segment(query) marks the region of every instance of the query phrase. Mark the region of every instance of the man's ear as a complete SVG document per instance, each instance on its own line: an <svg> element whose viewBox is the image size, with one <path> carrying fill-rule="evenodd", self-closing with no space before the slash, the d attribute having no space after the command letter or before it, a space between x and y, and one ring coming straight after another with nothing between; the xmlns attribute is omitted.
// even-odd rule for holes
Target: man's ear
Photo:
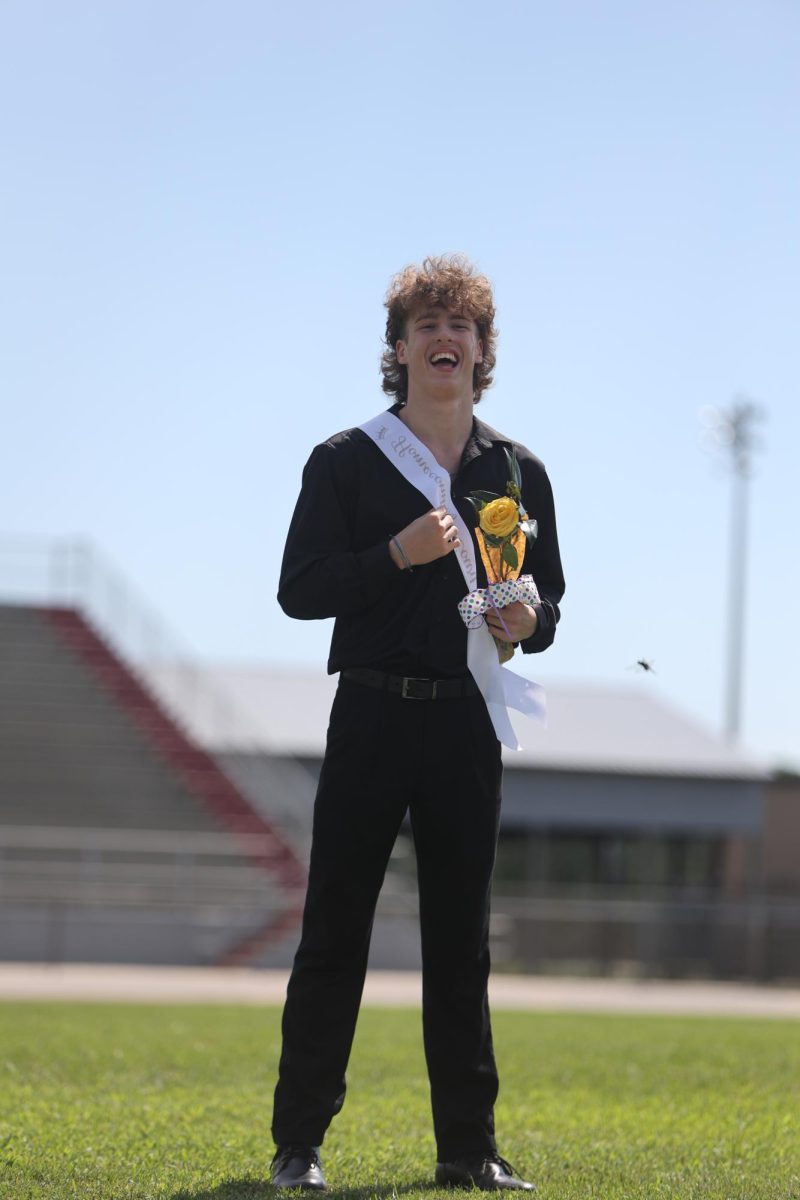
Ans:
<svg viewBox="0 0 800 1200"><path fill-rule="evenodd" d="M395 349L397 360L399 364L406 364L406 342L401 339L397 341Z"/></svg>
<svg viewBox="0 0 800 1200"><path fill-rule="evenodd" d="M478 339L477 346L477 350L475 360L476 362L481 363L483 362L483 343L481 339Z"/></svg>

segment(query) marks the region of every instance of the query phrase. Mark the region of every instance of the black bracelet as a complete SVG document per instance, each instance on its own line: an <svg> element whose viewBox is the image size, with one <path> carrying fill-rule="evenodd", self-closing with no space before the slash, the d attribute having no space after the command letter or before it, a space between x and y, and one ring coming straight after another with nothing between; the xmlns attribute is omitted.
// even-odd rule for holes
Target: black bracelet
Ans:
<svg viewBox="0 0 800 1200"><path fill-rule="evenodd" d="M397 536L391 536L391 542L396 548L404 564L404 568L413 573L413 567L404 550Z"/></svg>

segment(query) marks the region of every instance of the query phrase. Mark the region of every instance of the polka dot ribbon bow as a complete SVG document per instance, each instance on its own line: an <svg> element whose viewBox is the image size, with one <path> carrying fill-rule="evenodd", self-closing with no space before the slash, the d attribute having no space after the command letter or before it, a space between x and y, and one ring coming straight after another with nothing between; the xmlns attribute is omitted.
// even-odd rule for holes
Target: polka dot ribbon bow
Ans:
<svg viewBox="0 0 800 1200"><path fill-rule="evenodd" d="M483 621L486 612L489 608L500 609L517 600L533 605L540 602L539 593L533 578L529 573L514 580L503 580L468 593L458 604L458 610L467 628L478 628Z"/></svg>

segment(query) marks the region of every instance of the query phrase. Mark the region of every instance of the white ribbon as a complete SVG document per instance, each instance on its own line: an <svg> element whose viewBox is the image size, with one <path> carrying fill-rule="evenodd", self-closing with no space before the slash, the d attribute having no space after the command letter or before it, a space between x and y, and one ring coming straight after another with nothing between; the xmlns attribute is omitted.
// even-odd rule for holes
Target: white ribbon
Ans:
<svg viewBox="0 0 800 1200"><path fill-rule="evenodd" d="M437 461L429 449L393 414L387 411L360 426L396 468L429 502L433 508L445 507L452 518L461 543L455 552L469 592L476 591L477 579L475 552L471 533L452 500L449 474ZM544 723L545 719L545 693L541 686L500 666L494 641L485 624L467 631L467 665L484 699L498 739L509 748L517 751L521 748L507 712L509 707Z"/></svg>

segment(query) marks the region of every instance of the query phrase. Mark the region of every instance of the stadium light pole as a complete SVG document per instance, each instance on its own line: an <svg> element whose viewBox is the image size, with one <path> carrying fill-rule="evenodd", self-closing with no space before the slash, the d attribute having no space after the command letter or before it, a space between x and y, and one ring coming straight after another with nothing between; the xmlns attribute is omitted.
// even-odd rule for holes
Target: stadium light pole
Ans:
<svg viewBox="0 0 800 1200"><path fill-rule="evenodd" d="M747 397L737 397L727 410L713 408L705 410L704 421L714 449L730 454L733 476L729 544L728 609L724 733L726 741L735 745L740 738L743 677L749 520L749 483L752 476L752 455L757 446L754 424L765 417L763 409Z"/></svg>

